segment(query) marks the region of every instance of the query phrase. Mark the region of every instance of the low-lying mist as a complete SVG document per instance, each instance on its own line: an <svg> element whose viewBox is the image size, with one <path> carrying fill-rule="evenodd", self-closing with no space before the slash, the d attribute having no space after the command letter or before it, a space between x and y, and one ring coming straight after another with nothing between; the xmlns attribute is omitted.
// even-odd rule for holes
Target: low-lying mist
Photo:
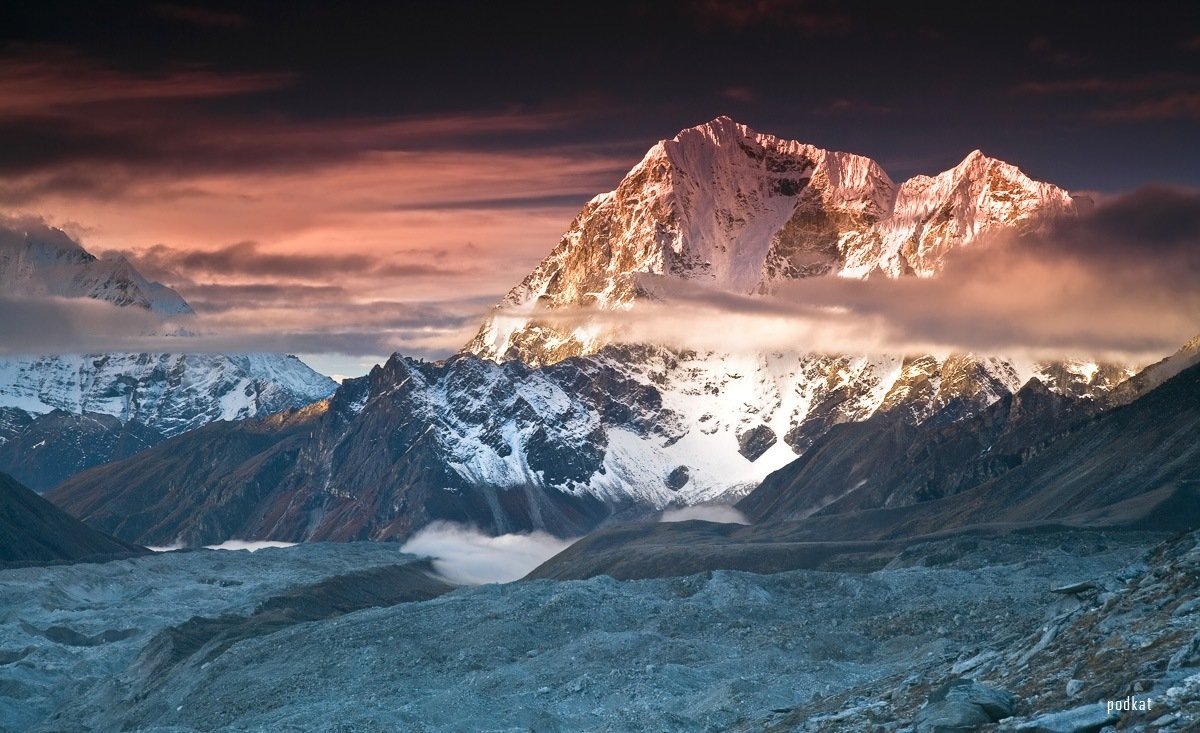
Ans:
<svg viewBox="0 0 1200 733"><path fill-rule="evenodd" d="M691 520L699 520L718 523L729 523L746 525L751 523L742 513L731 506L725 505L698 505L694 506L665 510L660 518L659 522L679 522Z"/></svg>
<svg viewBox="0 0 1200 733"><path fill-rule="evenodd" d="M423 528L402 546L402 552L434 558L434 568L449 581L465 585L476 585L488 583L506 583L520 579L546 560L569 546L575 540L564 540L542 532L489 536L473 528L452 523L438 522Z"/></svg>

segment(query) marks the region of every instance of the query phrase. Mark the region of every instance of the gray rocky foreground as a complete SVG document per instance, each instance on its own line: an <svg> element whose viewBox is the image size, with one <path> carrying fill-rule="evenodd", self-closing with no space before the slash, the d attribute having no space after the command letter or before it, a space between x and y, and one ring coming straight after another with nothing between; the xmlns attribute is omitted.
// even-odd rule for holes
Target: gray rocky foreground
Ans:
<svg viewBox="0 0 1200 733"><path fill-rule="evenodd" d="M357 610L302 603L301 599L364 593L363 583L404 583L410 558L383 544L313 545L254 553L178 553L111 563L0 571L0 731L540 731L927 731L939 708L957 707L960 730L1089 730L1078 722L1103 699L1154 698L1153 713L1122 712L1110 723L1116 730L1192 731L1200 703L1200 671L1192 654L1200 613L1196 602L1200 557L1194 534L1148 552L1158 537L1073 532L953 540L909 549L884 570L867 574L797 571L768 575L723 571L655 580L532 581L457 589L431 599Z"/></svg>

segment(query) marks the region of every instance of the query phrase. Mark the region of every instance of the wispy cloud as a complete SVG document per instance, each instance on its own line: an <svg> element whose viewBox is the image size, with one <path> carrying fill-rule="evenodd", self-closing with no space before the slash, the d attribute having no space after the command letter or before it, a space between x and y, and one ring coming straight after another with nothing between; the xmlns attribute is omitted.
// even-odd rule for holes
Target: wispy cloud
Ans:
<svg viewBox="0 0 1200 733"><path fill-rule="evenodd" d="M328 316L369 320L376 328L390 328L358 310L362 305L444 301L447 291L470 303L490 302L520 279L551 248L585 200L614 186L642 151L536 143L542 134L574 124L587 109L506 110L399 118L347 117L315 120L229 111L255 108L211 103L269 92L297 81L283 74L228 75L204 69L185 69L148 75L116 70L74 53L37 48L0 61L0 201L3 210L41 214L55 224L84 232L89 251L121 253L149 276L176 288L220 330L253 312L280 308L278 333L299 334L308 347L335 329ZM383 342L439 355L458 347L460 322L433 324L434 332L412 330L412 323L370 339L362 320L342 322L337 347L375 355ZM240 341L245 333L239 324L224 336ZM471 318L480 316L487 305L474 305Z"/></svg>
<svg viewBox="0 0 1200 733"><path fill-rule="evenodd" d="M396 262L385 256L363 253L315 253L269 252L254 241L244 241L209 250L192 250L158 244L141 251L126 250L118 253L129 259L148 276L178 283L191 283L205 277L232 277L240 280L264 277L287 280L327 281L349 275L380 278L449 275L461 274L465 268L451 270L437 265L418 262Z"/></svg>
<svg viewBox="0 0 1200 733"><path fill-rule="evenodd" d="M1056 43L1045 35L1034 37L1027 46L1031 54L1040 60L1060 67L1071 68L1085 66L1090 60L1083 55L1070 50Z"/></svg>
<svg viewBox="0 0 1200 733"><path fill-rule="evenodd" d="M839 116L875 116L891 114L896 110L884 105L876 104L866 100L845 98L837 98L816 112L820 114Z"/></svg>
<svg viewBox="0 0 1200 733"><path fill-rule="evenodd" d="M62 118L94 109L98 105L125 104L140 102L200 99L246 94L277 88L294 81L290 75L274 73L217 73L202 69L181 69L154 74L137 75L120 72L95 63L76 52L56 47L28 49L19 57L0 57L0 120Z"/></svg>
<svg viewBox="0 0 1200 733"><path fill-rule="evenodd" d="M742 513L731 506L710 504L711 505L698 505L664 511L660 518L660 522L670 523L697 520L717 523L738 524L746 525L751 523Z"/></svg>
<svg viewBox="0 0 1200 733"><path fill-rule="evenodd" d="M1108 122L1142 122L1152 120L1187 119L1200 119L1200 75L1162 72L1135 76L1092 76L1053 80L1041 80L1023 83L1012 89L1016 94L1051 97L1068 95L1096 99L1096 105L1090 115L1093 120Z"/></svg>
<svg viewBox="0 0 1200 733"><path fill-rule="evenodd" d="M661 298L627 311L545 310L535 317L567 328L587 324L609 327L620 340L669 344L677 348L745 352L785 352L797 349L835 353L944 353L953 351L1045 357L1084 356L1139 361L1161 357L1200 331L1200 191L1152 188L1105 200L1092 215L1061 222L1043 232L1000 236L954 252L939 277L859 280L832 277L810 278L781 285L770 297L749 296L662 278L646 278L642 284Z"/></svg>
<svg viewBox="0 0 1200 733"><path fill-rule="evenodd" d="M452 582L467 585L510 582L520 579L544 562L568 547L573 540L564 540L545 533L511 534L494 537L465 526L448 523L434 523L421 530L402 546L401 551L434 558L434 569Z"/></svg>
<svg viewBox="0 0 1200 733"><path fill-rule="evenodd" d="M758 97L757 93L750 87L742 86L727 87L721 91L721 96L732 101L744 103L750 103L756 101Z"/></svg>
<svg viewBox="0 0 1200 733"><path fill-rule="evenodd" d="M1111 121L1136 121L1177 119L1200 120L1200 90L1195 91L1181 91L1150 99L1143 100L1098 111L1096 115L1099 119Z"/></svg>
<svg viewBox="0 0 1200 733"><path fill-rule="evenodd" d="M1014 87L1013 91L1020 94L1040 95L1085 94L1108 95L1112 94L1133 95L1176 89L1182 86L1190 86L1200 83L1200 76L1161 72L1134 76L1085 76L1062 79L1043 79L1022 83Z"/></svg>

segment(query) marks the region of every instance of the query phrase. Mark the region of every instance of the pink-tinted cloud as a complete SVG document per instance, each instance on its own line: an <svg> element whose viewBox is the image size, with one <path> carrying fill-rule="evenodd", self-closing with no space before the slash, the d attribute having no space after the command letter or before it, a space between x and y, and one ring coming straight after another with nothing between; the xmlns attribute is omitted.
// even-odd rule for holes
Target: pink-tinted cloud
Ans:
<svg viewBox="0 0 1200 733"><path fill-rule="evenodd" d="M1096 115L1098 119L1109 121L1136 121L1177 119L1200 120L1200 91L1181 91L1150 99L1148 99L1099 111Z"/></svg>
<svg viewBox="0 0 1200 733"><path fill-rule="evenodd" d="M758 97L754 90L749 87L743 86L727 87L721 92L721 96L732 101L744 103L751 103L756 101Z"/></svg>
<svg viewBox="0 0 1200 733"><path fill-rule="evenodd" d="M225 75L198 68L150 75L116 71L77 55L43 50L0 62L0 134L10 143L0 148L0 212L37 214L77 235L91 252L123 254L150 277L177 288L201 315L186 328L200 335L172 347L185 350L265 348L384 355L396 349L423 355L445 354L463 344L488 308L553 246L583 203L596 192L612 188L638 157L570 146L530 145L527 139L574 122L588 107L397 118L344 117L332 120L307 120L231 112L211 100L253 94L295 81L276 75ZM106 341L108 349L156 347L141 331L96 326L88 337L42 344L44 350L77 350ZM500 143L510 136L527 138L510 152Z"/></svg>
<svg viewBox="0 0 1200 733"><path fill-rule="evenodd" d="M807 350L840 353L939 353L962 351L1042 358L1077 357L1149 362L1171 352L1200 331L1200 191L1149 188L1129 195L1111 197L1088 216L1063 222L1043 232L1004 236L954 252L939 277L860 280L824 276L796 281L778 287L771 297L757 297L715 290L691 283L649 277L642 285L662 298L627 311L560 310L539 312L538 318L571 327L587 324L607 326L622 340L668 344L679 348L747 352Z"/></svg>
<svg viewBox="0 0 1200 733"><path fill-rule="evenodd" d="M1193 86L1200 82L1200 76L1174 73L1157 73L1138 76L1109 77L1091 76L1052 80L1041 80L1026 82L1015 87L1013 91L1020 94L1041 95L1082 94L1111 95L1138 95L1172 90L1182 87Z"/></svg>
<svg viewBox="0 0 1200 733"><path fill-rule="evenodd" d="M28 116L42 117L66 114L66 110L104 104L209 98L263 91L290 83L292 77L281 74L219 74L200 69L183 69L151 75L127 75L96 64L78 54L67 50L41 48L17 57L0 58L0 120Z"/></svg>
<svg viewBox="0 0 1200 733"><path fill-rule="evenodd" d="M866 100L845 98L839 98L830 103L822 109L818 110L819 114L837 116L875 116L891 114L895 110L884 105L876 104Z"/></svg>
<svg viewBox="0 0 1200 733"><path fill-rule="evenodd" d="M440 297L448 288L471 297L501 294L553 245L583 202L598 191L612 188L637 157L599 153L586 147L526 147L510 153L495 146L505 136L538 134L570 123L587 110L508 111L387 119L346 117L334 120L304 120L244 114L233 116L194 105L207 99L254 93L292 80L274 75L222 75L200 69L150 76L115 71L76 55L43 50L0 62L0 132L8 142L0 151L0 209L43 215L56 225L84 224L85 245L93 250L123 252L153 275L184 290L202 285L244 285L259 282L335 282L355 297L380 299ZM419 253L440 251L439 263Z"/></svg>

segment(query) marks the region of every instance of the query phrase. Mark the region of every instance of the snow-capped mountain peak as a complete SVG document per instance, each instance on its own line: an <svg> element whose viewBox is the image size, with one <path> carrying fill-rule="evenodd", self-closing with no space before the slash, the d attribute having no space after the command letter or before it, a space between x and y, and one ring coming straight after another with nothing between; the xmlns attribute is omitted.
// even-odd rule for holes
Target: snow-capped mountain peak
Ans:
<svg viewBox="0 0 1200 733"><path fill-rule="evenodd" d="M99 259L87 251L62 230L36 222L0 226L0 285L5 293L35 296L84 297L106 301L118 306L131 306L146 309L165 317L192 314L192 309L177 292L160 283L147 280L123 257Z"/></svg>
<svg viewBox="0 0 1200 733"><path fill-rule="evenodd" d="M81 355L35 355L0 358L0 407L11 407L41 415L59 409L75 414L96 413L111 415L124 422L136 420L168 436L192 429L214 420L253 417L307 404L330 395L337 385L292 356L277 354L146 354L114 353ZM61 230L36 222L0 222L0 292L31 297L91 298L108 302L117 307L149 310L165 319L192 316L193 310L179 294L163 284L147 280L125 257L98 259ZM187 333L176 325L174 333Z"/></svg>
<svg viewBox="0 0 1200 733"><path fill-rule="evenodd" d="M934 176L917 176L897 185L873 159L849 153L836 152L758 132L723 116L655 144L612 192L591 199L557 245L523 282L510 291L465 350L487 358L542 364L601 349L611 338L604 330L585 323L568 331L536 320L539 308L628 308L647 295L640 283L644 275L666 276L740 294L770 293L780 282L823 275L864 278L877 271L891 277L937 274L948 253L997 228L1016 229L1076 211L1074 201L1065 190L1028 178L1016 167L973 150L958 166Z"/></svg>

